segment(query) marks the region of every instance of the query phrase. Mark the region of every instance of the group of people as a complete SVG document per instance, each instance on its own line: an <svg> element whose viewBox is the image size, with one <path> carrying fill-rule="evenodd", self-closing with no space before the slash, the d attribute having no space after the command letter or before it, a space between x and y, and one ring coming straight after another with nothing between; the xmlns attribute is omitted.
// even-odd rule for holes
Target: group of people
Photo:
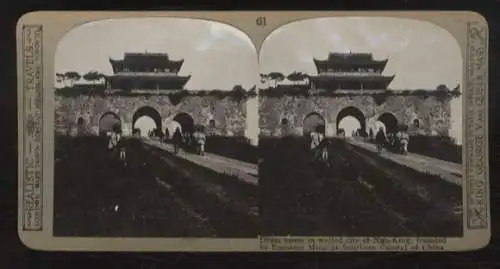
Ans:
<svg viewBox="0 0 500 269"><path fill-rule="evenodd" d="M311 132L309 134L309 142L310 150L312 154L314 160L319 161L328 165L328 140L325 139L325 126L323 125L319 125Z"/></svg>
<svg viewBox="0 0 500 269"><path fill-rule="evenodd" d="M123 139L121 127L118 125L114 125L111 131L107 133L108 139L108 148L113 158L117 158L122 164L126 165L126 149L123 142Z"/></svg>
<svg viewBox="0 0 500 269"><path fill-rule="evenodd" d="M400 127L396 132L392 132L386 133L385 128L380 127L375 135L370 129L370 138L373 139L377 147L379 153L386 149L406 155L408 152L408 146L410 137L407 131L404 127ZM309 133L309 146L314 160L322 162L328 165L328 141L325 137L325 126L319 124L313 131ZM362 134L359 130L352 134L358 136ZM338 132L342 136L345 132Z"/></svg>
<svg viewBox="0 0 500 269"><path fill-rule="evenodd" d="M203 156L205 153L206 139L206 135L203 126L196 126L194 132L185 131L183 134L179 128L176 128L172 137L172 141L174 145L174 153L178 153L180 148L184 148L185 150L190 151L194 150L198 154Z"/></svg>
<svg viewBox="0 0 500 269"><path fill-rule="evenodd" d="M410 137L407 131L401 128L395 132L386 133L386 132L381 126L376 134L374 139L377 146L377 151L382 152L384 148L406 155L408 152L408 145Z"/></svg>
<svg viewBox="0 0 500 269"><path fill-rule="evenodd" d="M157 137L161 140L159 141L164 141L164 136L165 136L163 132L159 129L153 129L148 132L148 136L151 138L153 137Z"/></svg>
<svg viewBox="0 0 500 269"><path fill-rule="evenodd" d="M198 154L203 156L205 154L206 138L204 131L202 126L197 126L193 132L186 132L182 133L180 128L176 128L171 140L174 146L174 152L177 154L181 148L185 149L187 151L194 151ZM110 152L111 156L126 165L126 148L123 142L124 141L122 133L120 126L116 125L113 126L111 131L106 134L108 139L108 149ZM170 140L168 134L163 134L160 138L162 142L166 142ZM151 135L157 135L157 131L151 133ZM162 136L166 136L165 140Z"/></svg>

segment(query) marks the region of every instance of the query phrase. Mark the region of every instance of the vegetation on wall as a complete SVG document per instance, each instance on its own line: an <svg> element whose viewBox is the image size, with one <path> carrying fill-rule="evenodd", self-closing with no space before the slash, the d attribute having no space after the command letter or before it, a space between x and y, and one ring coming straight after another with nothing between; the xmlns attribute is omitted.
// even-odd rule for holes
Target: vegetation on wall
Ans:
<svg viewBox="0 0 500 269"><path fill-rule="evenodd" d="M63 73L56 73L56 81L61 87L56 87L55 94L64 97L76 97L84 95L91 96L105 96L109 95L126 96L144 96L167 95L173 104L178 104L184 97L193 96L214 96L223 99L228 97L238 101L240 101L257 95L256 87L247 90L242 87L242 85L234 85L231 91L217 89L207 90L187 90L185 89L173 91L159 91L153 90L149 92L136 92L128 90L116 90L110 91L107 86L107 76L100 72L92 70L84 74L81 74L75 71L70 71ZM84 84L78 83L82 79L88 83Z"/></svg>
<svg viewBox="0 0 500 269"><path fill-rule="evenodd" d="M459 84L453 89L449 89L446 85L442 84L431 90L418 89L408 90L393 90L389 89L383 92L372 92L368 90L362 91L333 91L321 89L314 89L311 84L309 75L301 72L293 72L287 75L279 72L273 72L266 74L260 74L261 82L267 88L262 88L257 91L255 86L249 90L245 89L240 85L235 85L230 91L226 91L218 89L206 90L191 90L163 91L137 92L124 90L112 91L108 91L107 86L107 76L97 71L90 71L84 75L77 72L69 71L64 73L56 73L56 80L62 87L56 89L56 94L65 97L75 97L83 95L95 95L104 96L108 95L129 96L144 96L167 95L173 104L179 103L184 97L193 96L213 96L223 99L228 97L238 101L259 95L269 97L300 96L307 97L312 96L335 97L345 97L369 95L373 97L376 103L380 105L390 96L418 96L424 99L430 97L434 97L443 102L461 95ZM293 83L290 85L279 84L286 79ZM77 84L82 79L91 84Z"/></svg>
<svg viewBox="0 0 500 269"><path fill-rule="evenodd" d="M68 97L89 96L131 96L155 96L157 95L168 96L172 103L179 103L184 97L193 96L213 96L222 99L227 98L231 98L237 101L256 96L257 94L255 87L248 90L246 90L239 85L236 85L232 90L228 91L220 90L216 89L212 90L190 90L166 91L160 92L156 91L146 92L122 91L107 92L106 86L103 84L98 84L94 85L74 85L70 87L57 88L54 93L59 96Z"/></svg>
<svg viewBox="0 0 500 269"><path fill-rule="evenodd" d="M293 72L287 75L279 72L273 72L266 74L260 74L261 83L265 86L259 90L259 95L269 97L300 96L305 97L312 96L335 97L368 96L366 95L372 96L378 105L382 104L390 96L420 96L423 100L433 96L443 102L461 95L459 84L453 89L449 89L446 85L442 84L439 85L434 89L393 90L389 89L383 92L374 92L369 90L361 91L351 90L353 91L334 91L322 89L315 89L311 83L310 75L300 72ZM280 84L286 79L292 83L291 85Z"/></svg>
<svg viewBox="0 0 500 269"><path fill-rule="evenodd" d="M334 97L366 96L373 96L373 97L377 103L383 103L388 96L418 96L424 99L431 97L436 97L443 101L448 99L457 97L461 95L459 88L450 89L446 88L438 88L434 90L415 89L413 90L393 90L389 89L383 92L370 92L369 90L361 91L331 91L319 89L312 89L307 85L280 85L259 90L259 95L269 97L298 96L302 96L306 97L311 96Z"/></svg>

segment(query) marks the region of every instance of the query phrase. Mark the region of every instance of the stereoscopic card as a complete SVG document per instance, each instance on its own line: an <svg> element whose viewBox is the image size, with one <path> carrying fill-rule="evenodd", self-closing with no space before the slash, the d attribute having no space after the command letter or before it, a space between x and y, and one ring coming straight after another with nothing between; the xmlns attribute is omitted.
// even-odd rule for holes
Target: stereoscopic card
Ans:
<svg viewBox="0 0 500 269"><path fill-rule="evenodd" d="M32 249L79 251L463 251L486 247L490 238L488 150L488 26L483 17L473 12L264 12L53 12L29 12L19 20L17 30L19 153L19 235L23 243Z"/></svg>

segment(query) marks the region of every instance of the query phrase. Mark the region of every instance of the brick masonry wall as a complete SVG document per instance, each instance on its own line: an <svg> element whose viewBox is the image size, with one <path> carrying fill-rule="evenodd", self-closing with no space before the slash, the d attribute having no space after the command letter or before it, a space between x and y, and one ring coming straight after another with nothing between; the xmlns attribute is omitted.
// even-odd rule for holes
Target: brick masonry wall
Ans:
<svg viewBox="0 0 500 269"><path fill-rule="evenodd" d="M410 130L425 135L449 135L451 124L451 109L450 100L441 100L433 96L424 97L422 96L401 96L395 95L389 96L382 103L377 103L374 97L370 96L350 96L334 97L312 96L307 97L299 96L293 96L273 97L261 96L259 99L259 120L260 134L266 136L278 136L282 133L281 120L285 117L288 121L288 134L301 135L303 132L303 122L307 115L313 112L319 113L326 120L327 135L333 135L336 133L337 115L344 109L348 107L354 107L360 110L363 114L365 118L366 130L368 132L370 128L374 128L375 123L382 114L386 113L390 113L394 115L400 124L406 124L412 129L415 118L419 120L420 126L419 130Z"/></svg>
<svg viewBox="0 0 500 269"><path fill-rule="evenodd" d="M162 129L165 129L166 124L174 118L179 113L188 113L193 119L195 124L199 124L207 126L210 120L214 119L216 132L223 135L244 135L246 126L246 100L238 101L230 97L221 98L214 96L188 96L181 99L179 103L175 104L171 101L169 96L164 95L146 96L110 96L106 97L96 96L86 96L82 95L73 97L55 96L55 124L56 132L65 133L77 122L78 118L83 118L89 130L94 134L98 134L99 119L107 112L112 112L119 116L122 122L124 133L130 133L132 128L132 121L134 113L141 107L148 106L153 108L158 111L162 119Z"/></svg>

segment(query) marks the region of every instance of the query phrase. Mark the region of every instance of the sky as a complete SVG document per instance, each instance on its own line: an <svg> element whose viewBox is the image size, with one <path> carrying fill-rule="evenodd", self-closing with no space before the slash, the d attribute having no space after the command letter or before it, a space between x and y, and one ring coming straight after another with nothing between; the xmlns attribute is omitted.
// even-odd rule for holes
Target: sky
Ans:
<svg viewBox="0 0 500 269"><path fill-rule="evenodd" d="M138 128L142 137L148 137L149 132L157 128L156 124L152 118L148 116L143 116L139 118L138 118L134 124L134 128Z"/></svg>
<svg viewBox="0 0 500 269"><path fill-rule="evenodd" d="M108 58L121 59L125 52L167 52L172 60L185 59L179 75L192 75L186 89L213 89L230 90L235 85L241 85L247 89L259 82L259 73L280 72L287 74L295 71L316 74L313 58L325 59L329 52L372 52L375 59L389 59L383 75L397 75L388 88L395 89L432 89L441 84L445 84L452 88L461 83L463 62L457 42L447 31L433 24L414 20L394 18L325 18L305 20L284 25L271 33L266 39L258 57L255 48L246 34L229 25L209 21L175 18L145 18L104 20L85 24L70 31L60 40L55 57L55 72L75 71L83 73L93 70L108 74L113 74ZM452 105L452 115L453 121L451 134L460 144L462 131L461 98L457 98Z"/></svg>
<svg viewBox="0 0 500 269"><path fill-rule="evenodd" d="M286 75L294 71L316 74L316 69L312 58L327 59L329 52L371 52L376 60L389 59L383 75L396 75L389 87L391 89L434 89L440 84L446 84L450 89L462 84L463 61L459 45L453 36L444 29L430 23L415 20L395 18L386 18L350 17L346 18L324 18L303 20L285 25L272 32L265 40L259 55L259 73L280 72ZM456 98L452 104L452 127L451 134L460 144L462 131L461 98Z"/></svg>
<svg viewBox="0 0 500 269"><path fill-rule="evenodd" d="M338 123L339 129L343 129L345 132L345 136L347 137L351 137L353 133L353 131L355 131L360 128L361 128L361 124L359 122L355 117L351 116L346 116Z"/></svg>
<svg viewBox="0 0 500 269"><path fill-rule="evenodd" d="M258 59L256 50L248 36L232 26L216 22L178 18L129 18L121 19L104 20L85 24L72 29L59 42L55 58L55 72L77 71L83 73L93 70L109 75L113 74L108 58L122 59L125 52L133 52L168 53L172 60L184 59L184 63L178 75L192 75L191 79L186 85L186 89L210 89L231 90L234 85L242 85L245 89L252 88L258 81Z"/></svg>

